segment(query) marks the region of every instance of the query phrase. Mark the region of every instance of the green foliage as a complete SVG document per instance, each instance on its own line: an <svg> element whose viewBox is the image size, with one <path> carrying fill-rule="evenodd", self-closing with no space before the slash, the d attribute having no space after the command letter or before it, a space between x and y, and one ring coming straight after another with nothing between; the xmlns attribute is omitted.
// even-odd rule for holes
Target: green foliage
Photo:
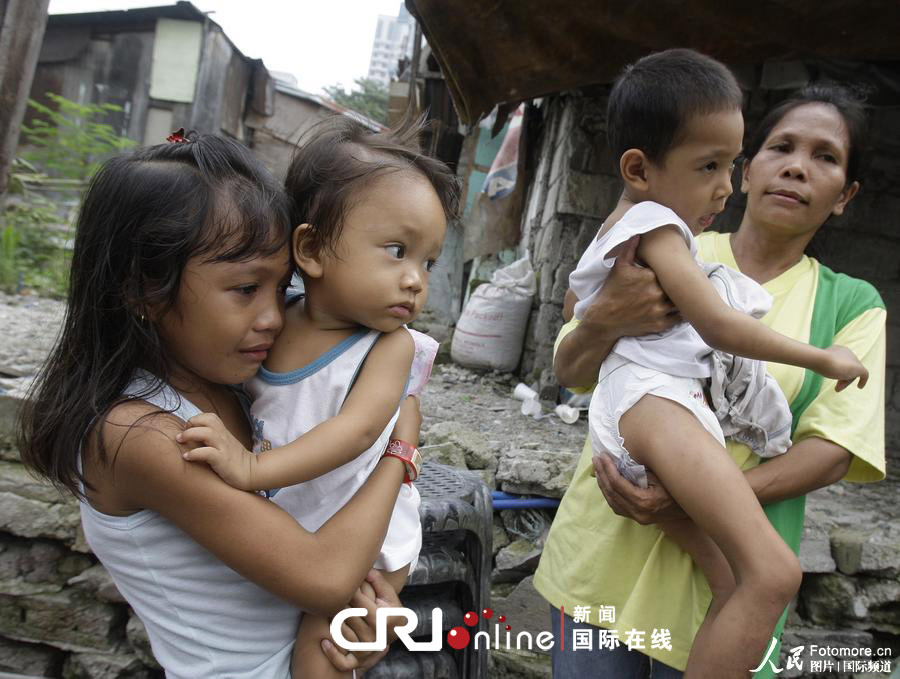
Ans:
<svg viewBox="0 0 900 679"><path fill-rule="evenodd" d="M79 104L54 93L47 93L47 97L57 108L52 108L30 99L29 106L42 116L33 120L32 127L23 125L22 130L26 143L34 148L24 157L42 171L53 177L83 180L91 176L100 162L110 155L134 145L133 141L117 134L112 126L102 121L109 113L121 111L121 107L111 104Z"/></svg>
<svg viewBox="0 0 900 679"><path fill-rule="evenodd" d="M49 92L50 107L30 99L29 104L38 115L30 126L22 126L23 139L30 150L15 161L11 174L7 200L0 213L0 289L12 292L24 287L43 295L62 297L66 294L71 256L70 240L73 234L63 208L57 200L80 190L105 158L134 145L133 141L117 134L113 126L103 121L122 108L111 104L79 104Z"/></svg>
<svg viewBox="0 0 900 679"><path fill-rule="evenodd" d="M18 232L12 224L7 224L0 231L0 289L7 290L13 289L17 283L18 273L17 259L18 243L19 237Z"/></svg>
<svg viewBox="0 0 900 679"><path fill-rule="evenodd" d="M358 78L354 81L356 88L348 92L341 85L328 86L324 87L325 92L339 105L346 107L382 124L387 124L388 100L389 94L388 89L378 81L366 78Z"/></svg>
<svg viewBox="0 0 900 679"><path fill-rule="evenodd" d="M9 292L15 292L22 286L51 297L64 297L66 293L71 256L66 241L72 234L62 225L53 205L44 199L29 203L17 201L7 205L0 217L0 289Z"/></svg>

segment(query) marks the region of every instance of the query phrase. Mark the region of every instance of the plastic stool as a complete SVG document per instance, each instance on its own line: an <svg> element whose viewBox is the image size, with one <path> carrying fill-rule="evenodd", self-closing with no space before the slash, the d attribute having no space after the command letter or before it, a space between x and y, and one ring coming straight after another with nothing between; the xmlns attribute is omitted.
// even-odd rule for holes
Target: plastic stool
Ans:
<svg viewBox="0 0 900 679"><path fill-rule="evenodd" d="M487 650L475 652L472 644L456 651L446 644L446 631L463 623L463 615L470 610L479 614L479 624L467 628L473 638L477 631L487 631L487 623L479 613L490 605L490 583L492 552L492 510L490 490L477 475L464 470L426 461L416 484L422 499L420 510L423 532L423 545L417 565L401 595L404 606L416 612L419 623L413 635L430 639L432 608L440 608L443 615L442 650L438 652L410 652L397 643L385 658L367 674L373 679L485 679L487 672Z"/></svg>

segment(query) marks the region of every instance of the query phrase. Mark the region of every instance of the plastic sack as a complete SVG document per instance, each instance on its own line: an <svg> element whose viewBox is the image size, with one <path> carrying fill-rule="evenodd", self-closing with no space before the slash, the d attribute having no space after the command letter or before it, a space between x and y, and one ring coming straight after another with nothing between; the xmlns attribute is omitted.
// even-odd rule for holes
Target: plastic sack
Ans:
<svg viewBox="0 0 900 679"><path fill-rule="evenodd" d="M451 357L454 362L467 367L491 369L508 372L514 370L520 359L526 327L536 287L535 278L529 259L526 257L494 272L490 283L479 286L471 295L456 325L451 344Z"/></svg>

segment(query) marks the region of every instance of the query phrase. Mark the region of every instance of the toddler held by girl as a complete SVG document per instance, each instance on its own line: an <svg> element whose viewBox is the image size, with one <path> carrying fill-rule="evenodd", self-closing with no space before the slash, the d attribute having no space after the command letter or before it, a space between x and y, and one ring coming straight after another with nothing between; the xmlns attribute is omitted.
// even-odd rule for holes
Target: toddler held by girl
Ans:
<svg viewBox="0 0 900 679"><path fill-rule="evenodd" d="M295 154L286 178L286 188L293 201L291 255L304 283L304 297L288 303L284 327L276 342L252 347L266 363L246 386L251 395L255 453L249 452L211 413L193 417L177 441L199 445L185 454L185 460L205 462L230 485L249 491L271 490L272 500L284 508L308 530L316 530L355 495L385 451L404 460L408 469L376 565L396 589L402 588L421 547L418 492L412 484L419 470L417 441L389 440L403 395L421 390L433 360L437 343L404 327L420 313L427 297L429 275L440 254L448 220L456 213L457 181L444 164L421 154L416 143L422 125L408 125L398 131L374 134L349 118L339 117L318 126ZM327 619L307 614L301 623L293 658L294 676L342 676L322 656L318 644L329 636Z"/></svg>

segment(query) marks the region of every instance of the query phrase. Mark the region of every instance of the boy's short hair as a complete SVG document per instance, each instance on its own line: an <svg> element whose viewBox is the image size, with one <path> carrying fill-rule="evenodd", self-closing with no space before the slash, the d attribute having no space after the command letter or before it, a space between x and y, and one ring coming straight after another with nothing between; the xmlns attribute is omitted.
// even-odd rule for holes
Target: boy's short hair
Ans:
<svg viewBox="0 0 900 679"><path fill-rule="evenodd" d="M728 68L716 60L690 49L676 48L649 55L626 67L615 83L610 94L607 112L608 142L617 162L626 151L633 148L643 151L651 162L660 163L668 151L678 142L686 124L694 116L741 108L743 97L735 78Z"/></svg>
<svg viewBox="0 0 900 679"><path fill-rule="evenodd" d="M347 116L337 115L326 119L312 127L298 144L286 175L285 188L293 204L291 214L294 226L305 223L312 227L305 237L304 247L312 254L324 251L333 252L342 230L344 220L363 190L377 178L389 172L412 171L424 177L435 190L449 223L456 217L459 205L459 183L453 172L442 161L426 155L420 150L419 139L426 127L424 117L407 117L398 128L375 132Z"/></svg>

